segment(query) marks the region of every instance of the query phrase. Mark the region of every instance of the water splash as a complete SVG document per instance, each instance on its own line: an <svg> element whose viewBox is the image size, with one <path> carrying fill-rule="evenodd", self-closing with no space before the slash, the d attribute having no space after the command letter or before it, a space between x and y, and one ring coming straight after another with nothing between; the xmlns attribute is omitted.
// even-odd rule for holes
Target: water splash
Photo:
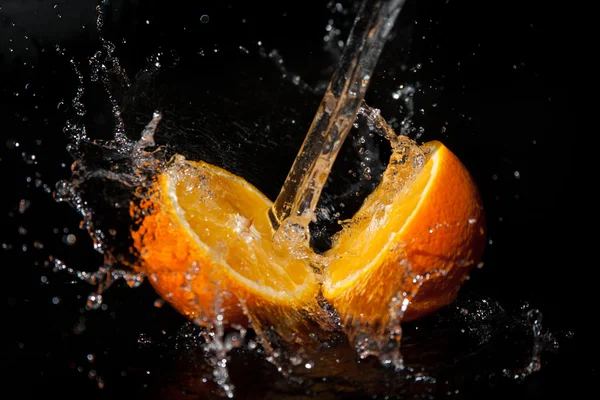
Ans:
<svg viewBox="0 0 600 400"><path fill-rule="evenodd" d="M522 380L534 373L538 371L542 368L541 357L542 352L546 344L552 342L552 335L548 333L544 335L542 327L542 313L537 309L531 309L526 313L527 322L530 326L533 344L530 358L527 364L523 367L512 370L513 369L505 369L502 371L504 376L516 380Z"/></svg>
<svg viewBox="0 0 600 400"><path fill-rule="evenodd" d="M283 57L277 49L273 49L268 52L262 41L258 42L259 49L259 53L261 56L272 60L273 64L279 72L283 80L291 83L296 86L302 91L317 94L322 94L327 87L328 82L324 80L312 85L310 84L298 74L292 71L287 68Z"/></svg>
<svg viewBox="0 0 600 400"><path fill-rule="evenodd" d="M97 222L102 219L99 211L86 195L86 185L95 180L115 182L126 192L142 199L145 192L134 189L147 187L150 181L149 177L163 167L168 153L164 148L156 148L155 136L162 118L160 110L146 117L149 121L140 134L140 140L133 140L127 133L123 112L122 95L135 87L136 82L130 80L115 55L115 46L102 38L102 47L88 60L91 67L90 79L91 83L100 83L108 95L115 128L111 140L105 141L90 139L83 121L87 111L82 101L85 91L85 77L77 60L70 58L69 62L78 80L78 86L72 102L76 117L66 123L65 131L73 141L69 149L77 161L73 164L71 178L57 183L54 194L57 201L69 203L82 217L82 224L92 239L94 249L105 257L104 263L94 272L80 271L69 267L61 260L53 257L50 264L55 271L68 273L97 288L88 296L86 307L91 310L99 309L103 303L103 293L115 281L124 281L130 288L139 287L147 276L127 270L130 261L111 240L110 228L98 226ZM240 326L232 326L232 330L226 330L224 320L217 317L215 321L195 321L196 325L204 327L199 335L204 341L202 348L212 369L212 378L226 397L233 397L235 389L229 373L230 352L242 346L254 350L262 348L268 361L272 362L282 374L303 381L317 375L329 350L336 346L325 343L318 350L291 348L280 341L275 332L262 324L259 317L246 310L258 337L258 341L245 341L247 331ZM359 326L347 331L352 342L352 349L362 361L372 356L378 357L382 365L393 366L392 370L403 371L401 377L417 382L436 383L435 376L411 368L405 361L400 350L404 334L402 318L408 304L415 293L397 293L389 304L390 324L376 335L366 332ZM416 171L423 164L422 154L411 153L415 148L405 135L397 135L386 123L379 111L363 104L359 111L359 117L364 118L371 133L384 136L390 143L394 153L399 159L410 158ZM521 370L507 371L505 375L520 379L540 369L543 340L541 330L541 314L532 313L532 330L534 334L533 355L528 365ZM282 246L288 246L289 242L306 243L306 232L290 225L290 230L282 229ZM410 92L399 94L399 99L406 99L409 112L400 133L408 133L413 109L409 102ZM87 158L92 149L101 153L102 167L89 162ZM154 74L161 68L161 64L152 59L148 67L146 77ZM365 154L362 174L368 181L373 173L367 163ZM415 276L407 265L407 278L419 282L426 281L429 277ZM301 87L301 81L292 73L282 70L284 74ZM277 52L269 52L269 57L279 64L284 64ZM103 16L100 8L98 14L98 30L103 27ZM306 257L306 247L300 247L295 255ZM316 261L317 270L322 269L322 261ZM409 182L412 177L404 176L404 181ZM321 342L321 337L315 334L314 339ZM119 200L115 208L123 206ZM327 311L334 318L334 310ZM217 301L213 307L220 308ZM350 354L347 359L354 362Z"/></svg>
<svg viewBox="0 0 600 400"><path fill-rule="evenodd" d="M125 133L125 127L120 105L116 93L121 93L132 87L131 83L114 52L116 46L100 35L101 49L95 52L88 60L90 68L90 81L101 83L111 105L115 128L112 140L99 140L90 138L84 121L87 113L83 100L86 89L86 78L76 59L71 57L68 61L77 79L75 94L71 102L75 115L65 123L63 131L70 139L67 149L75 160L71 167L72 177L57 182L52 193L55 201L69 204L82 218L80 227L86 230L92 240L94 250L103 255L104 261L96 271L83 271L68 267L58 258L50 255L50 264L55 272L64 271L96 287L95 291L89 294L86 305L86 309L93 310L100 308L103 302L102 293L116 281L123 280L132 288L140 286L144 279L143 275L128 269L129 260L124 254L115 251L116 245L110 240L117 236L117 230L111 227L98 226L99 219L97 206L87 194L88 186L95 181L107 181L113 182L124 188L123 193L144 186L149 176L160 164L158 152L148 152L147 149L154 146L154 136L162 115L156 111L141 134L141 138L137 141L130 139ZM97 29L101 34L104 22L103 4L97 6ZM101 153L103 167L99 167L96 161L89 156L94 153ZM122 208L122 200L112 202L109 207ZM61 55L67 58L67 50L57 46L56 50Z"/></svg>
<svg viewBox="0 0 600 400"><path fill-rule="evenodd" d="M203 348L208 355L208 360L209 364L212 368L212 372L214 381L225 396L233 399L235 386L231 383L227 366L229 360L228 355L229 351L233 348L231 345L231 340L226 341L226 337L231 338L231 332L227 337L225 333L225 322L222 314L218 314L216 318L206 330L202 330L202 334L207 344ZM214 305L217 311L220 311L221 297L218 297ZM195 321L200 326L206 326L205 321ZM240 332L242 339L244 334Z"/></svg>

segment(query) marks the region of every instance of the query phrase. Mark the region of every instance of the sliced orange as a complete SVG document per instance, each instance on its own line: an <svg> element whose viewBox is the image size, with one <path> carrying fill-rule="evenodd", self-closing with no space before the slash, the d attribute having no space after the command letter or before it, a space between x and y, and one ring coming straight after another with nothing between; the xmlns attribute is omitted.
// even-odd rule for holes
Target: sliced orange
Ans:
<svg viewBox="0 0 600 400"><path fill-rule="evenodd" d="M405 312L403 320L410 320L424 316L454 301L461 284L482 255L485 239L485 221L479 192L467 169L451 151L438 141L423 144L424 164L413 180L399 188L398 174L403 171L390 167L386 170L379 185L366 200L347 226L334 237L333 246L326 254L330 261L326 269L323 290L324 297L332 303L346 325L371 326L374 330L384 329L402 308L402 300L414 297ZM392 159L389 165L400 164L402 160Z"/></svg>
<svg viewBox="0 0 600 400"><path fill-rule="evenodd" d="M140 261L136 268L147 275L157 292L183 314L207 326L222 320L225 324L247 324L249 316L255 329L272 328L286 339L300 340L299 331L310 332L316 322L322 327L331 326L318 301L319 289L336 310L345 326L370 327L371 332L384 333L399 319L410 320L429 314L454 301L461 285L481 257L485 240L485 219L479 192L467 169L450 150L435 140L411 149L420 151L420 156L411 160L404 152L394 151L381 182L346 226L334 237L332 248L320 258L323 277L313 271L310 261L314 255L306 242L301 253L274 245L274 233L267 214L273 204L253 186L241 178L210 164L185 160L182 156L175 156L154 181L149 198L132 207L132 215L140 215L138 229L131 233ZM420 160L419 166L410 164Z"/></svg>
<svg viewBox="0 0 600 400"><path fill-rule="evenodd" d="M288 337L318 309L317 300L319 285L307 259L298 259L273 246L273 233L266 211L273 205L259 190L241 178L210 164L185 160L182 156L175 156L164 171L158 175L149 198L131 209L134 214L143 213L138 229L132 232L134 247L138 250L140 262L137 269L147 275L155 290L181 313L207 326L222 320L225 324L247 323L246 311L264 326L275 325L281 335Z"/></svg>

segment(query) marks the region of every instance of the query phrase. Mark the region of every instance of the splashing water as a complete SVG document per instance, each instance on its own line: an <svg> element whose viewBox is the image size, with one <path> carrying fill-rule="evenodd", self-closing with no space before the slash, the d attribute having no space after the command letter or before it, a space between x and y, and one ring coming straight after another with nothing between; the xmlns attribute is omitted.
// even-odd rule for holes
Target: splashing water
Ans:
<svg viewBox="0 0 600 400"><path fill-rule="evenodd" d="M71 58L68 62L78 80L78 87L72 102L75 118L66 122L65 131L71 139L69 149L74 159L71 178L57 183L54 193L56 201L69 203L82 218L82 224L92 239L94 250L103 256L104 262L94 272L80 271L69 267L60 259L53 257L50 261L54 271L68 273L96 287L95 291L88 296L86 307L90 310L98 309L103 304L103 292L117 281L123 281L133 288L140 286L148 277L127 268L135 262L135 254L129 254L128 230L115 228L107 221L113 219L122 221L128 218L128 205L132 198L143 199L154 175L162 169L173 151L165 146L157 146L156 134L164 117L160 110L146 116L146 125L139 135L139 140L133 140L123 115L123 99L129 91L137 90L136 84L154 77L164 66L152 59L142 75L133 80L128 77L115 54L116 47L106 39L101 38L102 49L97 51L87 60L90 67L90 82L101 84L108 98L114 125L112 138L107 140L91 139L83 119L87 113L83 101L85 93L85 76L77 62ZM402 315L415 293L397 293L389 307L392 322L376 337L366 334L358 326L347 332L349 338L337 337L331 342L350 340L350 351L343 351L338 343L326 343L315 352L287 348L268 328L255 323L252 327L268 360L277 366L278 371L290 377L300 377L299 381L330 376L323 370L331 360L344 359L346 364L352 363L356 350L363 361L372 356L378 357L382 364L395 366L396 380L436 384L436 377L427 371L416 370L409 366L400 351L407 333L401 325ZM247 331L240 326L234 326L232 331L226 331L223 320L218 318L201 331L208 363L212 369L212 378L226 397L234 397L234 389L229 372L230 352L243 347L253 350L257 342L246 340ZM384 137L390 144L393 157L410 158L415 166L413 170L398 168L402 182L409 182L422 165L423 155L415 144L405 136L395 134L377 110L363 104L358 113L359 119L364 121L370 133ZM526 367L503 372L508 378L521 379L541 368L540 356L545 344L541 330L541 313L532 310L528 315L534 339L533 353ZM308 233L294 225L292 220L286 220L287 228L277 232L282 246L289 247L289 243L306 242ZM369 181L376 175L376 167L368 163L370 157L378 161L376 154L362 154L363 179ZM112 195L94 202L89 195L97 185L113 187ZM406 265L407 278L423 283L431 276L415 276ZM102 9L98 7L98 30L102 29L104 23ZM291 73L292 83L302 89L308 89ZM410 127L410 116L402 124L401 134ZM397 97L411 99L409 91L404 91ZM272 51L268 56L277 61L278 53ZM371 374L363 378L378 382ZM195 321L200 326L207 326L206 321ZM259 321L247 311L250 320ZM68 55L64 49L57 49L61 54ZM325 261L316 260L317 267ZM218 310L220 305L216 302L213 306ZM382 164L379 169L388 167Z"/></svg>

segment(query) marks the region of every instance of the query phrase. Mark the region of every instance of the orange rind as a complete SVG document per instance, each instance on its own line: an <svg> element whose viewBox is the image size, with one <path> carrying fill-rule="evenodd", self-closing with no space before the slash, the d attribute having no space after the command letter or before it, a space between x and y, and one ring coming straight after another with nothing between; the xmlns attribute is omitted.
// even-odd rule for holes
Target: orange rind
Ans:
<svg viewBox="0 0 600 400"><path fill-rule="evenodd" d="M388 167L380 183L345 228L334 237L333 246L326 254L331 260L325 271L323 294L333 305L345 322L381 326L387 326L395 312L400 312L404 321L425 316L452 302L456 297L461 284L481 258L485 242L485 217L478 189L466 168L450 150L437 140L421 146L425 159L420 171L404 187L398 188L395 171ZM408 299L411 303L401 304L403 299Z"/></svg>

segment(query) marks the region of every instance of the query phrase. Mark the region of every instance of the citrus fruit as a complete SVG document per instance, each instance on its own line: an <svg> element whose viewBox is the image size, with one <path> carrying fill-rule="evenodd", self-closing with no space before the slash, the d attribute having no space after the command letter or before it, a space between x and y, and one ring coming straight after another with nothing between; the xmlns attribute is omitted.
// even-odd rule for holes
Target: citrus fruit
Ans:
<svg viewBox="0 0 600 400"><path fill-rule="evenodd" d="M485 219L479 192L467 169L451 151L439 142L433 141L418 147L408 139L417 157L401 151L394 151L380 183L341 231L333 237L333 247L318 259L305 240L302 253L278 244L268 216L272 203L260 191L240 177L207 163L190 161L176 155L156 178L146 199L132 206L132 214L138 217L138 228L132 231L133 244L140 260L136 268L147 276L157 292L183 314L207 326L221 320L225 324L247 324L251 318L254 328L270 327L285 338L300 338L299 331L309 332L316 323L322 328L335 329L319 303L319 291L333 305L345 327L356 324L383 332L395 321L416 319L436 311L454 300L462 283L481 258L485 241ZM316 273L311 262L317 260L322 271Z"/></svg>
<svg viewBox="0 0 600 400"><path fill-rule="evenodd" d="M221 320L225 324L246 324L248 312L263 324L277 326L282 335L286 336L313 313L318 307L316 298L320 287L307 259L298 258L273 245L273 232L266 212L273 205L260 191L243 179L222 169L204 162L189 161L176 155L156 178L149 197L140 203L132 205L132 214L140 215L138 228L132 231L133 244L138 253L139 262L136 268L147 276L157 292L181 313L207 326Z"/></svg>
<svg viewBox="0 0 600 400"><path fill-rule="evenodd" d="M485 240L485 221L479 192L467 169L449 149L439 142L433 141L421 145L422 155L420 169L403 162L401 153L394 153L379 185L366 199L361 207L344 229L334 236L332 247L326 254L330 261L324 273L323 295L333 305L346 325L355 324L376 328L387 326L396 313L404 311L402 320L410 320L424 316L454 301L461 284L481 258ZM414 177L400 186L399 174L414 168ZM403 298L412 301L402 305Z"/></svg>

